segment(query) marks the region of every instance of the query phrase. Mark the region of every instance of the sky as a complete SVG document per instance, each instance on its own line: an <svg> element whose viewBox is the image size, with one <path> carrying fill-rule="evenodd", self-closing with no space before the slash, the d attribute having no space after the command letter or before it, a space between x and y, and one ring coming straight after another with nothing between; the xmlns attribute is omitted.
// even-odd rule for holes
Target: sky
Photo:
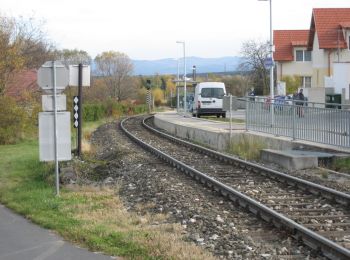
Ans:
<svg viewBox="0 0 350 260"><path fill-rule="evenodd" d="M126 53L131 59L143 59L152 60L166 58L177 58L183 56L183 46L175 41L186 41L186 56L194 56L206 58L211 58L227 56L239 56L241 48L243 42L249 40L268 40L270 36L270 22L269 1L249 0L218 0L214 1L202 0L104 0L0 0L0 14L8 16L34 17L38 21L44 21L43 29L49 39L54 43L57 48L77 49L87 51L92 58L102 52L112 50ZM350 7L350 0L272 0L272 21L273 29L308 29L311 21L312 8L333 7Z"/></svg>

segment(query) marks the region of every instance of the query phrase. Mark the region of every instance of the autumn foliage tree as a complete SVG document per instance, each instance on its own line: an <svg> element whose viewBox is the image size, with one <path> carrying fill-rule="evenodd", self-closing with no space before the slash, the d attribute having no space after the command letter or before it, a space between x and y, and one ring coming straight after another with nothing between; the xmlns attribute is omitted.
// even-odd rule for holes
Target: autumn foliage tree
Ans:
<svg viewBox="0 0 350 260"><path fill-rule="evenodd" d="M7 84L14 72L25 69L38 68L45 61L51 58L53 54L53 47L46 41L45 36L40 27L40 25L37 25L33 19L25 19L21 18L19 19L4 16L0 16L0 95L4 95Z"/></svg>
<svg viewBox="0 0 350 260"><path fill-rule="evenodd" d="M100 76L104 77L104 80L110 92L110 96L120 101L128 97L128 93L131 90L130 79L133 69L133 65L130 59L126 54L119 52L111 51L107 51L109 52L104 52L96 56L95 61L97 68L97 72Z"/></svg>
<svg viewBox="0 0 350 260"><path fill-rule="evenodd" d="M87 65L91 64L91 58L87 52L83 50L73 49L65 49L61 50L57 50L55 53L55 55L57 59L63 61L64 64L67 65L77 65L80 63Z"/></svg>

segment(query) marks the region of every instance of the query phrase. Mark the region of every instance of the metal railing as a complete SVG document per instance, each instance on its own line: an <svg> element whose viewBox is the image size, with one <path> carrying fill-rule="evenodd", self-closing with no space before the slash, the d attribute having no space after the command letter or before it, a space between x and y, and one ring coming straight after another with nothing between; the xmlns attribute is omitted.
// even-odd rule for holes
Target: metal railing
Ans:
<svg viewBox="0 0 350 260"><path fill-rule="evenodd" d="M298 139L338 146L350 148L350 114L349 105L307 102L299 100L273 100L266 98L261 98L257 99L248 97L244 99L246 103L246 126L247 130L257 131L271 134L279 136L283 136L290 137L294 140Z"/></svg>

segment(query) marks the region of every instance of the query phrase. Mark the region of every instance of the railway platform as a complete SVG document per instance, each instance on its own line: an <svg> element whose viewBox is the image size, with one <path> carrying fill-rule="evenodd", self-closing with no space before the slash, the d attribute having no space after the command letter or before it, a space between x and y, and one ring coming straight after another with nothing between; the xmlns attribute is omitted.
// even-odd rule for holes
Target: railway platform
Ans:
<svg viewBox="0 0 350 260"><path fill-rule="evenodd" d="M264 133L246 130L245 123L240 121L245 120L245 115L244 110L237 110L232 115L232 127L230 131L230 123L226 121L217 121L200 118L196 118L189 115L179 114L174 111L169 111L155 114L154 121L156 126L167 131L172 134L178 137L188 139L219 151L224 151L228 149L230 141L230 134L232 142L237 142L242 138L249 140L260 142L267 145L266 149L264 150L265 158L269 158L269 161L277 162L281 161L281 151L283 152L284 164L291 165L288 170L295 170L315 166L315 159L317 164L318 159L324 161L326 157L330 160L335 156L350 156L350 149L318 143L310 142L303 140L293 140L288 137L276 136ZM302 151L302 155L296 155L296 151ZM307 160L304 158L310 158Z"/></svg>

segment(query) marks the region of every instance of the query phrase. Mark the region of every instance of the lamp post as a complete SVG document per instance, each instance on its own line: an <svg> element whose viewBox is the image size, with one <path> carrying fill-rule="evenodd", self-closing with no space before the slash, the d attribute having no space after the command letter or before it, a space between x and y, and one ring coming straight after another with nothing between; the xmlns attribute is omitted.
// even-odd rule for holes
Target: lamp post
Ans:
<svg viewBox="0 0 350 260"><path fill-rule="evenodd" d="M179 103L180 105L179 98L179 59L177 59L177 78L176 85L177 101L177 113L179 113Z"/></svg>
<svg viewBox="0 0 350 260"><path fill-rule="evenodd" d="M185 41L176 41L176 43L183 44L183 48L184 64L184 73L183 77L184 81L184 113L186 116L187 108L187 101L186 84L186 62L185 45Z"/></svg>
<svg viewBox="0 0 350 260"><path fill-rule="evenodd" d="M272 20L272 0L257 0L260 1L269 1L270 7L270 56L272 64L270 68L270 88L271 106L271 120L272 126L274 123L274 113L273 109L274 97L274 65L273 54L274 50L273 39Z"/></svg>

